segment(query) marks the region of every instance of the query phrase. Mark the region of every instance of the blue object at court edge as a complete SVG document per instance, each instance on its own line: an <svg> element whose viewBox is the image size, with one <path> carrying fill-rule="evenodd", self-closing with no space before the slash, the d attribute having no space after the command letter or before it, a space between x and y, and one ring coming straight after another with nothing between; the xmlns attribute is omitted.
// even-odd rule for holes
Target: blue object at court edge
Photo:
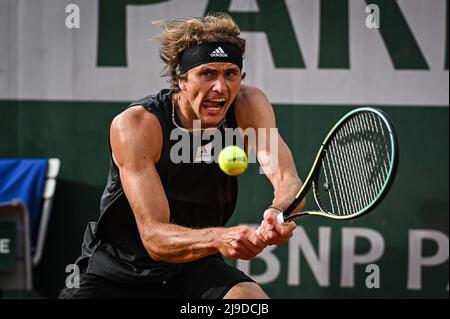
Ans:
<svg viewBox="0 0 450 319"><path fill-rule="evenodd" d="M14 199L20 199L26 203L29 213L30 227L32 238L36 238L38 229L42 205L42 201L48 163L48 159L0 159L0 202L8 202Z"/></svg>

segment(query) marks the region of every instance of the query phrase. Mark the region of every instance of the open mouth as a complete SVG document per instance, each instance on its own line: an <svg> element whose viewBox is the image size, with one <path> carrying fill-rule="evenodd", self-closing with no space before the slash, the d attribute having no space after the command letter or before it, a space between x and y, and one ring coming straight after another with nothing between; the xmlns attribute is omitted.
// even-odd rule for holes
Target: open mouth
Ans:
<svg viewBox="0 0 450 319"><path fill-rule="evenodd" d="M226 105L227 99L223 98L213 98L215 99L210 99L206 100L203 102L203 106L209 111L218 111L220 110Z"/></svg>

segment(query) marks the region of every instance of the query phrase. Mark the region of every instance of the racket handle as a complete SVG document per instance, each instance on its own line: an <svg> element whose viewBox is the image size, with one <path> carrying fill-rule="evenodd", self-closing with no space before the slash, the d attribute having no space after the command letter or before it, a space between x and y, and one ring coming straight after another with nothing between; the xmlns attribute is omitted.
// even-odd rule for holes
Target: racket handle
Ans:
<svg viewBox="0 0 450 319"><path fill-rule="evenodd" d="M284 219L283 212L282 212L278 214L276 218L276 220L278 224L282 224L285 220Z"/></svg>

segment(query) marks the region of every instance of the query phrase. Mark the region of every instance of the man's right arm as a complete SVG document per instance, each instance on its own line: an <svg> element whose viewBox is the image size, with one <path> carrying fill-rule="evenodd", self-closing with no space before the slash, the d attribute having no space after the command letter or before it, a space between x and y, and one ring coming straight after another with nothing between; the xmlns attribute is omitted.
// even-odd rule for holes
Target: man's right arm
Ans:
<svg viewBox="0 0 450 319"><path fill-rule="evenodd" d="M196 260L211 254L220 253L227 257L235 259L251 259L261 252L265 245L255 234L255 229L245 226L197 229L192 229L169 223L170 214L168 201L155 166L161 154L163 139L161 127L156 117L140 106L136 106L128 109L120 114L113 120L110 131L110 137L114 162L118 166L123 187L134 214L142 242L151 257L156 260L177 263L183 263Z"/></svg>

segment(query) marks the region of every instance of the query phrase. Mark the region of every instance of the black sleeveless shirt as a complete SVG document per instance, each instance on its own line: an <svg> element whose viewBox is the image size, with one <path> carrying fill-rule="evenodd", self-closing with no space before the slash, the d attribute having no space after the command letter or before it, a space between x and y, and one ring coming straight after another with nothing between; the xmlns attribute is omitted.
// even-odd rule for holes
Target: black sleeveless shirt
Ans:
<svg viewBox="0 0 450 319"><path fill-rule="evenodd" d="M213 140L213 136L205 140L193 138L193 134L175 127L172 116L172 90L162 90L158 94L149 96L133 103L128 107L140 105L157 117L162 128L163 140L161 155L156 167L169 203L171 223L193 228L199 228L224 226L234 211L237 195L237 179L223 173L216 162L202 161L195 162L202 150L209 150L211 145L216 145L217 139ZM97 223L91 222L87 227L82 247L82 254L77 262L81 270L123 282L131 282L136 283L161 282L176 274L182 265L156 261L152 259L144 247L139 234L134 215L122 186L118 169L110 155L110 168L107 183L100 204L100 217ZM189 141L189 159L185 162L174 163L171 159L171 153L183 137ZM237 128L234 113L234 104L227 112L225 124L215 132L221 136L221 146L225 146L224 127ZM174 121L181 127L175 111ZM214 155L214 149L210 155Z"/></svg>

